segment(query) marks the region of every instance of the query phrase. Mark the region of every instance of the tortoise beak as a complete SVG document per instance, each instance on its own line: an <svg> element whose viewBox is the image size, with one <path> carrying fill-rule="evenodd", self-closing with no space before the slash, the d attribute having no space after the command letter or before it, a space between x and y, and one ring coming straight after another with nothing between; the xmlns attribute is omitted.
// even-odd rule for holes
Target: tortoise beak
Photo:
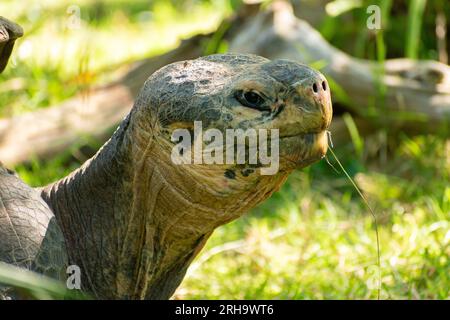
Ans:
<svg viewBox="0 0 450 320"><path fill-rule="evenodd" d="M332 106L330 90L327 80L321 73L318 73L313 76L306 78L293 84L292 88L299 96L308 97L309 103L297 106L305 113L317 117L317 127L309 130L319 132L327 129L330 125L332 117ZM320 117L316 116L320 115Z"/></svg>

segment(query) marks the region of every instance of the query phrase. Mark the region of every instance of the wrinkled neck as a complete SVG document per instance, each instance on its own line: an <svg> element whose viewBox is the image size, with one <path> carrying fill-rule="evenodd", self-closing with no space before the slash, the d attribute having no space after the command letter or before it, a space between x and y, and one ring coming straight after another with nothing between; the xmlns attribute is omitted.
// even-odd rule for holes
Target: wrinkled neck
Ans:
<svg viewBox="0 0 450 320"><path fill-rule="evenodd" d="M131 205L128 198L129 187L126 182L129 178L130 173L127 167L128 157L124 140L128 120L125 120L109 141L99 150L97 154L78 169L66 177L44 188L42 192L42 196L52 209L62 229L66 243L69 259L69 264L78 265L82 273L82 287L95 296L101 298L114 298L117 290L118 264L120 260L118 255L120 244L122 225L127 223L126 213Z"/></svg>
<svg viewBox="0 0 450 320"><path fill-rule="evenodd" d="M62 229L66 242L70 264L78 265L82 271L81 287L99 298L166 299L170 297L181 282L192 259L196 256L216 227L235 219L270 195L277 187L272 183L261 182L261 186L220 198L199 183L193 183L180 168L174 168L170 161L169 154L162 153L159 147L155 148L155 139L148 135L148 131L129 127L128 117L111 138L92 159L68 176L43 189L42 195L52 209ZM284 179L277 178L280 185Z"/></svg>

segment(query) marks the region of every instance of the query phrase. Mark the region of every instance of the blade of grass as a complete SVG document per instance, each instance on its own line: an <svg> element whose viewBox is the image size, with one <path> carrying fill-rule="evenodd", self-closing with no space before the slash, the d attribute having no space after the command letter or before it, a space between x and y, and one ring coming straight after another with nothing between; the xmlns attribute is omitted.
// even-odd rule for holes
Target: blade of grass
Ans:
<svg viewBox="0 0 450 320"><path fill-rule="evenodd" d="M1 262L0 263L0 284L21 289L32 294L35 298L42 299L85 299L88 297L76 292L68 290L61 282L30 271L23 269Z"/></svg>
<svg viewBox="0 0 450 320"><path fill-rule="evenodd" d="M343 119L349 131L352 142L355 149L359 157L362 157L364 147L364 143L359 133L356 125L351 115L347 113L343 115Z"/></svg>
<svg viewBox="0 0 450 320"><path fill-rule="evenodd" d="M375 213L369 204L367 199L360 190L354 181L347 172L341 163L336 155L330 147L329 149L330 153L332 154L342 171L353 186L359 195L363 200L365 204L369 210L372 216L374 223L375 230L376 236L377 256L378 278L377 299L380 300L381 282L381 259L380 246L377 217Z"/></svg>
<svg viewBox="0 0 450 320"><path fill-rule="evenodd" d="M406 57L413 59L417 59L419 55L419 49L421 28L422 24L424 11L426 4L426 0L410 0L409 4L408 17L408 24L406 40Z"/></svg>

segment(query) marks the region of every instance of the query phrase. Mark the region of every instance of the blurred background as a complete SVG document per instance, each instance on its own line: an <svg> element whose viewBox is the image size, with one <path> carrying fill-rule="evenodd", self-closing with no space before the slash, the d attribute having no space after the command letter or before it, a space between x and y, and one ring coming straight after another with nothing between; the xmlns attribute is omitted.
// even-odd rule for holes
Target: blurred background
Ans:
<svg viewBox="0 0 450 320"><path fill-rule="evenodd" d="M411 120L407 114L396 113L395 131L390 121L384 121L386 114L368 103L368 114L360 111L365 105L352 103L354 92L328 73L323 61L308 61L310 65L323 70L330 80L335 108L335 118L342 121L342 136L335 141L333 150L370 204L377 217L380 246L380 269L377 263L376 229L373 217L355 188L331 156L310 167L294 173L280 191L244 217L218 229L189 269L188 274L173 298L182 299L376 299L381 273L381 299L450 299L450 144L447 112L442 121ZM245 31L245 18L272 10L273 1L205 0L71 0L1 0L0 14L24 27L25 35L17 41L9 66L0 77L0 114L3 121L63 105L72 98L94 96L98 88L125 81L145 62L163 61L181 42L201 34L207 35L199 41L199 54L226 52L230 47L230 38ZM404 58L439 61L439 70L448 68L450 4L447 0L373 0L299 1L291 1L295 15L312 25L328 43L359 61L382 66L387 59ZM117 124L112 123L104 134L79 134L68 146L56 152L33 155L9 163L29 185L41 186L64 176L92 156ZM421 88L422 74L420 65L399 76L419 82L418 91L428 90L431 104L435 93L446 94L447 104L450 90L438 73L435 87ZM382 26L377 31L366 27L369 5L377 5L381 10ZM364 98L368 101L382 101L383 86L375 94ZM257 9L242 9L253 4ZM359 119L371 125L369 130ZM279 50L274 41L272 51Z"/></svg>

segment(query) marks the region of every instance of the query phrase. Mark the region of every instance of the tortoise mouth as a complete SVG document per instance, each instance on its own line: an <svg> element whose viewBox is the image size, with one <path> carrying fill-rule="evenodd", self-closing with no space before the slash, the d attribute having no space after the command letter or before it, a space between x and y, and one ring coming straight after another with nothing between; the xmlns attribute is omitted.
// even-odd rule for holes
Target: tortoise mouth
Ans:
<svg viewBox="0 0 450 320"><path fill-rule="evenodd" d="M328 143L326 131L317 132L305 133L296 135L280 137L280 158L281 162L286 162L285 164L287 168L302 168L320 160L325 157L328 147Z"/></svg>

